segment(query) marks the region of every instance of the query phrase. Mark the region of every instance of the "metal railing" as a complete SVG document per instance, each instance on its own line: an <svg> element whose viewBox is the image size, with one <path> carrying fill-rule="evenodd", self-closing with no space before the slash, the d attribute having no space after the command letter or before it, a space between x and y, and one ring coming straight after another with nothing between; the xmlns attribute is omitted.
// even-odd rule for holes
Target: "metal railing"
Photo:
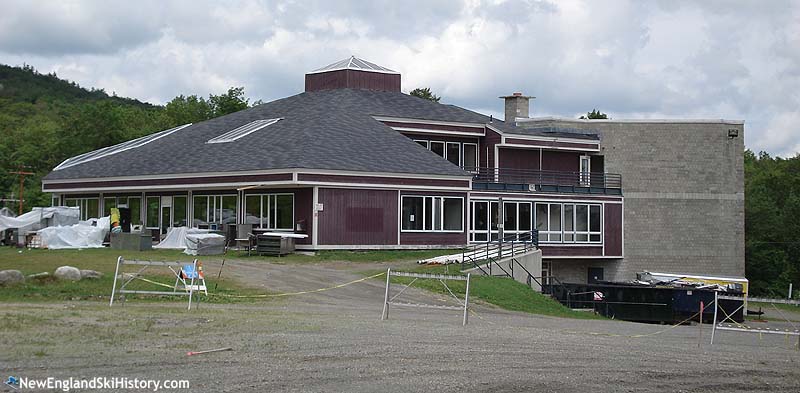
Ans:
<svg viewBox="0 0 800 393"><path fill-rule="evenodd" d="M491 276L494 268L499 268L506 276L513 277L513 275L500 265L496 263L503 259L526 253L538 247L538 230L531 231L512 234L499 239L483 243L469 245L462 253L462 271L465 265L481 270L483 273Z"/></svg>
<svg viewBox="0 0 800 393"><path fill-rule="evenodd" d="M620 174L597 172L578 172L543 170L535 170L483 167L481 168L470 168L474 174L472 183L487 183L520 184L542 186L569 187L601 189L622 189L622 179Z"/></svg>

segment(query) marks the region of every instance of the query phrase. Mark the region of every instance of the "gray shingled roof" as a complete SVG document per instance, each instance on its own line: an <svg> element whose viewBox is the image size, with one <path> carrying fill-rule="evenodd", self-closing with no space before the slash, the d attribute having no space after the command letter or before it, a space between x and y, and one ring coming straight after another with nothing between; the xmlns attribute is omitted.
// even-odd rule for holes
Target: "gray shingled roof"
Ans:
<svg viewBox="0 0 800 393"><path fill-rule="evenodd" d="M46 180L187 173L224 172L294 168L373 172L469 176L463 170L371 117L383 116L458 122L489 123L489 117L460 107L440 104L401 93L351 89L335 89L303 93L192 125L143 146L52 172L46 176ZM208 144L208 140L255 120L281 118L278 122L232 142ZM495 119L492 123L504 132L530 134L540 131L509 126Z"/></svg>

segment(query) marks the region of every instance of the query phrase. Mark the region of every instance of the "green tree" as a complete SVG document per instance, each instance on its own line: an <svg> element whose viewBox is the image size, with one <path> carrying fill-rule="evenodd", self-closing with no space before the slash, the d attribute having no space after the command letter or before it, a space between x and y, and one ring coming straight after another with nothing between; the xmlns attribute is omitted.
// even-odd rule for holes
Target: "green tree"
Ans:
<svg viewBox="0 0 800 393"><path fill-rule="evenodd" d="M586 112L588 113L585 115L580 116L580 119L608 119L608 118L607 114L601 112L596 109L594 109L590 112Z"/></svg>
<svg viewBox="0 0 800 393"><path fill-rule="evenodd" d="M439 102L441 98L432 93L431 89L427 87L423 88L417 88L408 93L412 96L418 97L424 99L436 102Z"/></svg>
<svg viewBox="0 0 800 393"><path fill-rule="evenodd" d="M211 104L203 98L195 95L186 96L179 95L165 105L164 109L164 113L169 119L173 126L191 123L195 123L210 119L213 112Z"/></svg>
<svg viewBox="0 0 800 393"><path fill-rule="evenodd" d="M249 107L249 99L245 97L244 87L231 87L225 94L215 95L210 95L208 101L211 107L212 118L236 112L245 109Z"/></svg>

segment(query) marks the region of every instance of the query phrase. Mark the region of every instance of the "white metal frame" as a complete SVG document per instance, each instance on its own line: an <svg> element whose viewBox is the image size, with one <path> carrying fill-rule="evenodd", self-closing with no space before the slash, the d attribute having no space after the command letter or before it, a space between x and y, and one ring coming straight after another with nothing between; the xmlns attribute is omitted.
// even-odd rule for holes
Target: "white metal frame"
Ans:
<svg viewBox="0 0 800 393"><path fill-rule="evenodd" d="M262 119L253 121L238 127L223 134L208 140L206 144L226 143L235 141L253 133L276 123L283 118L273 118L271 119Z"/></svg>
<svg viewBox="0 0 800 393"><path fill-rule="evenodd" d="M178 292L175 288L171 291L130 290L125 287L134 280L142 279L141 275L148 267L165 267L172 271L173 274L179 274L172 268L182 269L184 262L141 261L135 260L124 260L121 255L117 260L109 305L111 307L117 294L132 294L178 296L188 296L188 310L191 310L193 294L198 285L193 277L190 281L187 290ZM135 273L129 273L123 272L124 265L132 265L143 266ZM194 259L192 263L195 272L198 272L198 260ZM122 281L121 282L118 289L118 281Z"/></svg>
<svg viewBox="0 0 800 393"><path fill-rule="evenodd" d="M603 234L604 212L603 203L577 202L564 202L536 201L533 210L533 227L536 228L538 211L536 205L542 204L548 206L547 220L546 221L548 230L539 230L540 238L540 243L559 244L580 244L599 245L603 243ZM550 230L551 205L560 205L561 229L557 231ZM577 206L587 206L587 231L577 231ZM591 211L593 205L600 209L600 231L591 231ZM573 206L573 229L568 233L565 229L566 220L565 207L568 205ZM546 240L540 235L560 234L560 241L550 241L548 236ZM577 235L587 235L587 241L577 241ZM570 233L574 236L571 241L567 241L565 235ZM598 235L600 240L592 241L591 239L592 235Z"/></svg>
<svg viewBox="0 0 800 393"><path fill-rule="evenodd" d="M385 293L381 320L388 319L390 305L407 307L426 308L463 311L462 326L468 325L469 300L470 284L471 275L461 276L454 275L434 274L414 273L393 271L387 268L386 278ZM400 302L393 301L398 297L418 279L435 279L439 281L456 301L462 305L460 306L437 305ZM405 288L390 298L391 292L391 276L400 277L408 277L415 278ZM445 282L445 280L466 281L465 297L463 302L452 292Z"/></svg>
<svg viewBox="0 0 800 393"><path fill-rule="evenodd" d="M401 195L399 208L400 212L400 231L404 233L462 233L465 229L464 217L465 201L465 197L455 196L427 195ZM423 200L422 207L422 230L403 229L403 204L406 198L419 198ZM460 225L460 229L456 230L445 230L444 203L445 199L461 199ZM425 224L428 212L427 211L427 205L425 201L426 197L433 199L432 206L434 206L436 198L441 200L440 218L441 228L440 230L433 229L435 221L432 220L432 228L427 230Z"/></svg>

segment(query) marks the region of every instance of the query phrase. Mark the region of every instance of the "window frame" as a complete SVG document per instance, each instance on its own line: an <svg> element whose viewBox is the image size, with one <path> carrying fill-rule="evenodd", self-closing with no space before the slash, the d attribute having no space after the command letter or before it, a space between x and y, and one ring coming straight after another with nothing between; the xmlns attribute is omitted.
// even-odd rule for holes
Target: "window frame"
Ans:
<svg viewBox="0 0 800 393"><path fill-rule="evenodd" d="M294 232L296 220L296 202L294 193L256 193L252 194L248 193L244 195L244 205L245 221L247 216L247 199L251 197L258 197L259 201L259 224L252 224L254 228L264 229L278 231L290 231ZM277 196L291 196L292 200L292 209L291 227L278 228L276 224L278 215L277 208ZM275 217L272 216L272 207L274 207Z"/></svg>
<svg viewBox="0 0 800 393"><path fill-rule="evenodd" d="M479 148L478 143L474 143L462 142L462 168L472 173L477 173L480 165L479 162ZM473 167L467 168L465 166L465 158L467 157L466 150L466 145L474 146L475 152L474 156L475 160L475 165L473 169Z"/></svg>
<svg viewBox="0 0 800 393"><path fill-rule="evenodd" d="M401 233L464 233L465 229L465 216L464 211L466 198L458 196L426 195L401 195L399 208L400 212L400 220L399 225ZM417 198L422 199L422 224L422 230L408 229L403 229L403 211L404 201L408 198ZM461 229L455 230L445 230L444 199L455 199L460 200L461 207L459 225ZM428 206L427 199L431 199L431 206L436 206L436 200L440 200L439 217L440 230L435 229L435 220L431 220L431 229L426 229L428 224Z"/></svg>

